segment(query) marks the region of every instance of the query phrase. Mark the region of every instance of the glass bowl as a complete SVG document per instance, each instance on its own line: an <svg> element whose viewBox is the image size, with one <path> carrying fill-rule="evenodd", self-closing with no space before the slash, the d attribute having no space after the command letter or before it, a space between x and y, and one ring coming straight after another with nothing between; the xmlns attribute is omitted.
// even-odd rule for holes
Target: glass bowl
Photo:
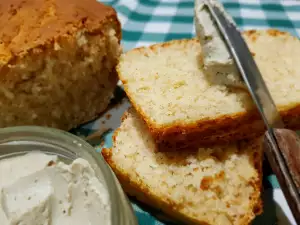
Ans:
<svg viewBox="0 0 300 225"><path fill-rule="evenodd" d="M109 193L111 204L111 225L137 225L137 221L132 208L118 181L110 168L106 163L101 154L96 152L94 148L86 142L80 138L67 132L55 129L35 126L22 126L20 127L0 128L0 160L11 157L22 155L32 151L40 151L47 154L54 154L58 156L60 160L68 164L77 158L82 158L88 161L95 171L96 175L107 187Z"/></svg>

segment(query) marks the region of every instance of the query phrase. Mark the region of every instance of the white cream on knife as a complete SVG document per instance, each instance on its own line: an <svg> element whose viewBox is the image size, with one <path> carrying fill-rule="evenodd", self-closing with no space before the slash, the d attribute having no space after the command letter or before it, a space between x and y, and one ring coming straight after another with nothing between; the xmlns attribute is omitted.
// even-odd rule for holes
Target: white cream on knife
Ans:
<svg viewBox="0 0 300 225"><path fill-rule="evenodd" d="M195 0L194 14L196 33L202 47L203 66L208 78L212 83L217 84L233 86L243 88L245 87L244 83L241 78L237 69L235 63L227 49L226 43L223 41L222 37L214 23L209 12L205 2L208 1L212 4L218 7L232 24L236 25L234 21L228 13L226 12L221 3L216 0Z"/></svg>

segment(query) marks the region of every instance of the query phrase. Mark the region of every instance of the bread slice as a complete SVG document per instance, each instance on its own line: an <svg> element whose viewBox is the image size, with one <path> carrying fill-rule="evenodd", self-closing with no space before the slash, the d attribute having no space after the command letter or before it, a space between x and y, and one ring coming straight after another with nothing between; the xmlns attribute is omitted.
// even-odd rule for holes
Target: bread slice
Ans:
<svg viewBox="0 0 300 225"><path fill-rule="evenodd" d="M115 66L121 53L120 43L121 35L121 28L114 9L92 0L53 0L49 1L39 0L2 0L0 4L0 98L0 127L23 125L34 125L49 126L67 130L93 119L107 107L112 96L118 79L115 70Z"/></svg>
<svg viewBox="0 0 300 225"><path fill-rule="evenodd" d="M158 152L155 143L146 126L134 110L130 109L124 116L120 128L114 133L113 145L112 149L103 149L102 154L117 176L126 192L130 195L135 196L141 201L160 209L171 216L188 224L225 225L245 225L250 223L257 213L261 213L261 182L262 174L261 169L262 155L260 139L223 146L217 146L205 148L200 148L197 152L182 151Z"/></svg>
<svg viewBox="0 0 300 225"><path fill-rule="evenodd" d="M124 85L125 90L132 104L147 124L159 147L174 148L185 148L207 143L220 143L243 139L259 135L265 130L264 125L250 97L246 91L210 83L203 72L201 60L201 47L197 39L185 39L172 41L147 47L134 49L122 55L117 68L118 74ZM266 83L288 128L300 128L300 83L296 81L300 80L300 41L296 38L287 33L274 30L268 30L256 31L252 30L244 33L245 38L261 71Z"/></svg>

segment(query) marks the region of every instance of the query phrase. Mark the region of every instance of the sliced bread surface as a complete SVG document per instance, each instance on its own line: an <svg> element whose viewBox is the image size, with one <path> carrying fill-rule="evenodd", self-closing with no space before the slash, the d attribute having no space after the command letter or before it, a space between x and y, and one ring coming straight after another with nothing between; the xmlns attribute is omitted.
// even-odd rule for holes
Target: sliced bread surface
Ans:
<svg viewBox="0 0 300 225"><path fill-rule="evenodd" d="M197 151L169 152L159 152L152 137L143 121L134 110L130 109L124 116L120 127L114 134L114 143L112 149L103 149L102 154L117 176L124 189L128 194L136 197L141 201L160 209L174 218L188 224L229 225L245 225L250 223L256 215L261 212L261 165L262 155L260 139L223 146L216 146L208 148L202 148Z"/></svg>
<svg viewBox="0 0 300 225"><path fill-rule="evenodd" d="M141 48L134 49L122 55L117 68L118 74L124 85L125 90L132 104L145 121L159 146L170 148L183 148L200 145L205 143L228 142L260 135L265 129L262 121L248 93L243 90L209 82L207 75L203 73L201 47L199 41L195 39L183 39ZM299 82L300 78L300 44L299 40L289 34L275 30L266 30L256 31L252 30L244 33L245 38L256 61L266 83L288 128L300 128L300 86Z"/></svg>

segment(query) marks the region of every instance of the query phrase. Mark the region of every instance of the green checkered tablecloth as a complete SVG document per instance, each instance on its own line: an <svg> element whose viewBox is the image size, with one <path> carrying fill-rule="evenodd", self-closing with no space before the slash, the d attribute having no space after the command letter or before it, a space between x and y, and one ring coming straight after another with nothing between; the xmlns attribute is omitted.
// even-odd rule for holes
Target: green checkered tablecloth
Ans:
<svg viewBox="0 0 300 225"><path fill-rule="evenodd" d="M119 18L123 27L123 38L122 43L125 51L135 47L148 45L173 39L190 38L194 36L193 15L194 0L118 0L103 0L104 3L111 5L117 10ZM233 17L241 30L250 29L276 28L288 31L295 35L300 36L300 1L296 0L222 0L224 6ZM274 175L272 175L267 163L264 163L264 193L263 197L264 203L264 214L256 219L254 225L273 225L277 224L282 225L296 224L292 216ZM118 106L111 109L104 115L97 120L72 131L79 135L88 135L98 130L109 130L104 137L106 147L111 145L111 135L112 131L119 126L121 116L129 104L125 97ZM137 202L132 199L134 208L140 225L148 225L171 224L170 222L161 222L165 220L163 214ZM121 88L118 92L121 97L122 93Z"/></svg>
<svg viewBox="0 0 300 225"><path fill-rule="evenodd" d="M113 6L118 11L120 19L123 25L123 44L126 50L134 47L152 44L158 42L166 41L174 39L187 38L194 36L193 17L193 12L194 0L160 0L162 1L146 0L139 1L133 0L124 0L122 1L104 1ZM262 0L222 0L224 6L233 17L238 25L242 29L261 28L274 27L289 31L294 34L300 33L300 4L295 0L292 1L288 0L280 1L272 0L268 1Z"/></svg>

